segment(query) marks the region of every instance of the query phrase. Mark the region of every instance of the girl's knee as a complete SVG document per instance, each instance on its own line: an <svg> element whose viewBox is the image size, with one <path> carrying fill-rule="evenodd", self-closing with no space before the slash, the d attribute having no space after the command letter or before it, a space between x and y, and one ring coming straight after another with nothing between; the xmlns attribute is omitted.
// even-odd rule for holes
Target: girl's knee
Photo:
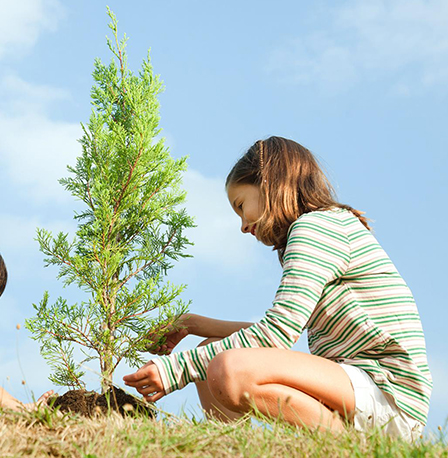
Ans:
<svg viewBox="0 0 448 458"><path fill-rule="evenodd" d="M249 374L245 374L244 364L239 354L238 350L227 350L215 356L210 363L207 372L207 381L209 389L215 399L231 410L238 411L247 401L247 395L245 395L249 388L250 380Z"/></svg>

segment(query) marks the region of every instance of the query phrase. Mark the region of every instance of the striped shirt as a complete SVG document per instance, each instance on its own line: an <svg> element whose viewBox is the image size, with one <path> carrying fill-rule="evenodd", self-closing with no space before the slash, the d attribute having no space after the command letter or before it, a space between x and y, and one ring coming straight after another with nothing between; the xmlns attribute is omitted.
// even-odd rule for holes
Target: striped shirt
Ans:
<svg viewBox="0 0 448 458"><path fill-rule="evenodd" d="M344 209L333 209L303 214L290 226L283 262L283 276L272 305L260 322L216 342L194 349L161 357L154 360L159 370L166 393L183 388L187 383L206 380L207 366L217 353L234 348L272 347L290 349L306 327L308 331L308 345L311 353L337 362L353 365L366 371L381 390L393 396L398 407L411 416L426 424L432 381L427 362L425 342L419 314L411 292L391 261L374 237L351 212Z"/></svg>

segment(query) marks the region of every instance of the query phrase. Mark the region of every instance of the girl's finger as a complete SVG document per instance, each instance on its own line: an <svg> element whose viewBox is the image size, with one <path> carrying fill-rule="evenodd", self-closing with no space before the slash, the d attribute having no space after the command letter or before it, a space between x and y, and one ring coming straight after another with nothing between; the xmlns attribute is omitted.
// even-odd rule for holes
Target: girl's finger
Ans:
<svg viewBox="0 0 448 458"><path fill-rule="evenodd" d="M54 392L53 390L50 390L46 392L41 396L39 398L37 401L38 404L46 404L48 399Z"/></svg>
<svg viewBox="0 0 448 458"><path fill-rule="evenodd" d="M147 396L153 393L157 392L157 387L156 389L155 385L150 385L140 388L138 388L137 391L144 396Z"/></svg>
<svg viewBox="0 0 448 458"><path fill-rule="evenodd" d="M140 380L141 378L141 373L136 372L131 374L126 375L123 377L123 381L126 383L133 383Z"/></svg>
<svg viewBox="0 0 448 458"><path fill-rule="evenodd" d="M159 400L165 396L164 390L159 392L157 392L152 395L150 395L144 396L144 399L148 402L155 402Z"/></svg>
<svg viewBox="0 0 448 458"><path fill-rule="evenodd" d="M122 378L125 383L137 383L142 381L146 379L148 379L148 369L149 362L148 364L144 366L137 371L131 374L126 375Z"/></svg>
<svg viewBox="0 0 448 458"><path fill-rule="evenodd" d="M150 385L151 381L151 379L147 377L144 378L136 381L125 381L125 384L129 386L131 386L135 388L139 388Z"/></svg>

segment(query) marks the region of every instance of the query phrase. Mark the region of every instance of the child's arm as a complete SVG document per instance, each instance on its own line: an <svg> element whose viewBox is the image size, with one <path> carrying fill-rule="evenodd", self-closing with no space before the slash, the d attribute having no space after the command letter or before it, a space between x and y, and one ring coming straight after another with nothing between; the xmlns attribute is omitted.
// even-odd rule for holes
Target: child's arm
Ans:
<svg viewBox="0 0 448 458"><path fill-rule="evenodd" d="M254 323L245 322L227 321L214 319L198 315L186 313L182 315L176 325L164 335L163 343L157 343L147 348L150 353L158 355L170 354L183 338L190 334L202 337L225 338L238 331L249 327Z"/></svg>
<svg viewBox="0 0 448 458"><path fill-rule="evenodd" d="M7 391L0 387L0 407L8 409L17 410L19 410L24 405L8 393Z"/></svg>
<svg viewBox="0 0 448 458"><path fill-rule="evenodd" d="M220 320L194 314L185 314L183 317L183 323L186 327L189 333L197 336L209 338L210 337L218 337L225 338L238 331L250 327L254 323L246 322L230 321Z"/></svg>
<svg viewBox="0 0 448 458"><path fill-rule="evenodd" d="M41 396L36 402L25 404L21 402L8 393L7 391L0 387L0 407L2 408L9 409L17 411L22 410L31 410L35 408L39 405L46 405L49 397L53 394L53 390L48 391Z"/></svg>

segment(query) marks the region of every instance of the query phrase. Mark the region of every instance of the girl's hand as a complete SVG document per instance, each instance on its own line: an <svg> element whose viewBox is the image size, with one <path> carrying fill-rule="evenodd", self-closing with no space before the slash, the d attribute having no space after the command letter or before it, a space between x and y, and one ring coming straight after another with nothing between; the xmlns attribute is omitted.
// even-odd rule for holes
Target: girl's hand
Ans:
<svg viewBox="0 0 448 458"><path fill-rule="evenodd" d="M188 335L188 330L184 328L179 330L173 330L165 334L165 343L161 345L153 346L148 348L148 350L151 354L162 355L169 355L172 351L182 339Z"/></svg>
<svg viewBox="0 0 448 458"><path fill-rule="evenodd" d="M49 390L39 397L37 401L33 403L24 404L25 409L30 411L35 409L39 407L40 406L44 406L48 405L48 399L54 394L54 390Z"/></svg>
<svg viewBox="0 0 448 458"><path fill-rule="evenodd" d="M188 328L182 323L187 320L187 316L182 316L180 323L176 328L171 327L170 329L164 336L165 343L160 345L156 344L146 348L151 354L160 355L169 355L182 339L186 337L189 333ZM153 336L151 334L147 337L151 338Z"/></svg>
<svg viewBox="0 0 448 458"><path fill-rule="evenodd" d="M166 394L164 390L163 385L158 368L151 360L136 372L132 374L124 376L123 379L126 385L136 388L139 393L143 395L145 400L151 402L155 402L161 399Z"/></svg>

